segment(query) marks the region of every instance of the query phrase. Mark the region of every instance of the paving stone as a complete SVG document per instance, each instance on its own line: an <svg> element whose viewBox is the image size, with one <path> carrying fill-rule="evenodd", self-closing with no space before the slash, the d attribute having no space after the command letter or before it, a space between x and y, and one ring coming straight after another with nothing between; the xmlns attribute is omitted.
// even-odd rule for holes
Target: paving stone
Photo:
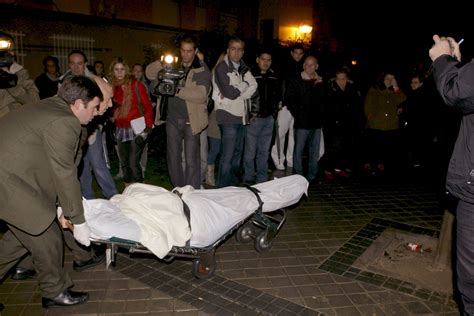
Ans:
<svg viewBox="0 0 474 316"><path fill-rule="evenodd" d="M451 298L425 289L416 289L406 282L368 271L357 269L351 265L387 227L395 227L420 234L435 235L439 232L442 215L438 208L435 194L416 184L410 183L405 184L360 182L356 179L345 182L322 183L309 186L309 196L297 206L287 211L287 219L269 251L263 254L257 253L252 244L237 244L234 238L229 238L216 250L217 274L209 280L196 280L191 273L191 261L178 259L168 264L149 256L130 257L126 251L119 251L116 267L108 271L102 266L78 273L72 270L72 255L66 251L65 265L75 283L74 290L88 290L91 298L87 304L64 309L59 314L49 310L47 315L84 314L96 314L108 311L110 315L150 313L149 315L268 315L407 315L423 313L441 316L457 315L456 305ZM35 280L19 282L7 279L0 287L0 301L7 305L2 315L34 315L43 311L40 307L41 296Z"/></svg>

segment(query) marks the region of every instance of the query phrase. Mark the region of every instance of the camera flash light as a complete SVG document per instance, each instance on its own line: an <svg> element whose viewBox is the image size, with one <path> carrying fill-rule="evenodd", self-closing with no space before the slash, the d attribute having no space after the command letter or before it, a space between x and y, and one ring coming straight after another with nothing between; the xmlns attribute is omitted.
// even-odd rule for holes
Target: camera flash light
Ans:
<svg viewBox="0 0 474 316"><path fill-rule="evenodd" d="M10 49L12 42L9 40L4 39L0 39L0 49L6 50L4 49Z"/></svg>
<svg viewBox="0 0 474 316"><path fill-rule="evenodd" d="M169 64L173 63L174 61L174 57L171 55L166 55L164 59L165 62Z"/></svg>

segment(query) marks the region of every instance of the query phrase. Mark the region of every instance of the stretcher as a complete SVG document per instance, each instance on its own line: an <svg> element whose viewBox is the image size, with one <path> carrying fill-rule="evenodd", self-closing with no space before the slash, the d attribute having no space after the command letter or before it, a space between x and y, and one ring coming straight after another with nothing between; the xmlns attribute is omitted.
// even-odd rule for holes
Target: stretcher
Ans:
<svg viewBox="0 0 474 316"><path fill-rule="evenodd" d="M271 249L273 240L280 230L286 220L286 207L295 204L307 192L308 182L303 177L294 175L251 187L241 188L234 187L212 190L189 190L185 188L180 190L166 191L166 198L173 198L173 202L166 202L167 206L179 200L178 207L169 208L173 211L177 210L185 222L169 229L170 234L180 231L174 236L159 234L158 238L167 239L169 247L163 242L156 247L154 237L142 239L147 227L138 225L141 236L137 236L126 208L140 201L142 207L155 206L156 199L161 202L163 198L160 194L165 193L162 189L150 188L150 186L141 184L132 185L123 192L126 197L113 197L109 203L127 215L112 213L115 221L120 222L115 232L100 231L106 222L110 222L111 217L99 219L98 213L104 210L105 200L99 201L100 205L91 211L90 200L85 207L85 215L93 234L92 242L106 245L107 268L116 263L116 258L119 248L127 249L130 254L152 254L168 262L178 258L192 259L192 273L196 278L205 279L214 275L217 265L215 257L216 248L234 234L237 241L243 243L254 241L254 246L257 252L264 252ZM166 215L166 220L162 222L158 219L159 226L180 222L177 218ZM144 219L132 217L135 221L151 221L147 215ZM136 196L137 200L128 201L129 196ZM141 213L140 208L133 212ZM152 200L147 200L148 196L152 196ZM143 190L147 193L144 199ZM131 232L123 231L129 228ZM153 216L157 211L152 211ZM129 188L135 186L135 190Z"/></svg>

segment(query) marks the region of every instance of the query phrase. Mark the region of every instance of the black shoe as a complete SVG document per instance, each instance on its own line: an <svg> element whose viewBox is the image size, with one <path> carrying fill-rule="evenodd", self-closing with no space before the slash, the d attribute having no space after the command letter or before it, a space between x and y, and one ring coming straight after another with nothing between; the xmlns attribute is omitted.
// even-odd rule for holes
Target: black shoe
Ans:
<svg viewBox="0 0 474 316"><path fill-rule="evenodd" d="M25 269L20 267L18 267L14 270L16 271L11 275L11 279L16 280L24 280L28 279L33 278L36 276L36 271L34 270Z"/></svg>
<svg viewBox="0 0 474 316"><path fill-rule="evenodd" d="M52 299L42 297L42 306L45 308L56 306L69 306L81 304L87 302L89 298L89 294L84 292L78 292L67 289Z"/></svg>
<svg viewBox="0 0 474 316"><path fill-rule="evenodd" d="M4 306L1 302L0 304L0 311L3 311L4 307Z"/></svg>
<svg viewBox="0 0 474 316"><path fill-rule="evenodd" d="M93 267L96 266L101 263L105 260L105 254L100 254L102 255L94 255L94 257L88 260L84 261L74 261L73 264L73 269L76 271L82 271Z"/></svg>

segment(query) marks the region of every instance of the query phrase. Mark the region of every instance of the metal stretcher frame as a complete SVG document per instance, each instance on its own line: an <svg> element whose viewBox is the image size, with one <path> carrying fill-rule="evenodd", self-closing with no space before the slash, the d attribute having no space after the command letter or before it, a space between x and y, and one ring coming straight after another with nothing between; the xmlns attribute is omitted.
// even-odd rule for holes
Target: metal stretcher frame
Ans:
<svg viewBox="0 0 474 316"><path fill-rule="evenodd" d="M254 244L256 251L261 252L267 251L271 248L273 240L286 220L286 213L284 209L280 209L264 215L262 209L263 203L258 195L258 190L248 187L255 194L259 202L259 206L256 211L238 223L212 244L206 247L196 247L186 246L182 247L174 246L163 260L169 262L176 258L182 258L193 259L192 274L199 279L205 279L214 275L217 264L215 257L216 248L236 231L235 239L241 243L246 243L254 240ZM126 248L130 254L137 253L154 254L139 242L112 237L108 240L98 239L90 239L93 243L106 245L106 265L108 270L110 265L115 266L117 253L119 248ZM260 232L256 227L261 228Z"/></svg>

